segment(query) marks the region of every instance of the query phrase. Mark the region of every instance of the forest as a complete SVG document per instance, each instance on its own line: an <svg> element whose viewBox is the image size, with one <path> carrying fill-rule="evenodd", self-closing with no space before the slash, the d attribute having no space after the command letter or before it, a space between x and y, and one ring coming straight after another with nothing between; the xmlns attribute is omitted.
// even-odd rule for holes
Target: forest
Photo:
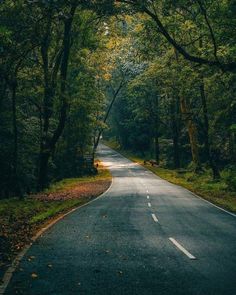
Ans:
<svg viewBox="0 0 236 295"><path fill-rule="evenodd" d="M51 183L62 179L95 173L96 169L87 165L87 158L93 159L101 137L109 144L139 156L144 160L154 159L157 166L176 171L191 171L196 177L207 174L214 183L223 181L225 190L236 192L236 34L236 3L232 0L175 0L122 0L116 1L100 0L3 0L0 4L0 77L0 195L2 199L16 196L23 197L28 194L43 190Z"/></svg>

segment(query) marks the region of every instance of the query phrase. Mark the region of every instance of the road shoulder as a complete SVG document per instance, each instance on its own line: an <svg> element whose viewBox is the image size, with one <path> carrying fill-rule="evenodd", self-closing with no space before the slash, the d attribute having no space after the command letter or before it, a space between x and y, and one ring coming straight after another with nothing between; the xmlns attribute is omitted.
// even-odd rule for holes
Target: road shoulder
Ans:
<svg viewBox="0 0 236 295"><path fill-rule="evenodd" d="M102 195L110 188L112 182L112 178L108 169L100 164L99 171L96 176L64 180L58 183L45 192L30 196L22 200L16 199L0 200L0 221L1 225L0 236L1 241L0 254L0 277L1 281L0 288L4 286L12 269L15 268L21 258L33 242L46 230L69 214L79 208L88 204Z"/></svg>

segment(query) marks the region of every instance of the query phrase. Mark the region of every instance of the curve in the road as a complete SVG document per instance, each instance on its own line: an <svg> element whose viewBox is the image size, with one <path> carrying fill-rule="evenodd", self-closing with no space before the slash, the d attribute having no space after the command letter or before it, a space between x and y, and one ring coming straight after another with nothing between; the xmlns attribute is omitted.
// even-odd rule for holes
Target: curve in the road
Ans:
<svg viewBox="0 0 236 295"><path fill-rule="evenodd" d="M99 158L109 166L113 176L113 185L107 194L89 205L73 212L51 228L39 239L35 242L21 262L7 289L6 294L44 295L49 294L61 295L70 294L103 294L120 295L131 294L218 295L231 295L236 294L236 219L227 213L196 197L188 191L159 178L144 168L132 162L105 146L101 146L99 150Z"/></svg>

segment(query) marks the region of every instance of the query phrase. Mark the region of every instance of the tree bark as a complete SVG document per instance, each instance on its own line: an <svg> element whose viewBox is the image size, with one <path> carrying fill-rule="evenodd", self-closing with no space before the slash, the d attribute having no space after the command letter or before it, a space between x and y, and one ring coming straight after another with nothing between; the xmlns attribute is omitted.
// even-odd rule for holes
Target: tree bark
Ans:
<svg viewBox="0 0 236 295"><path fill-rule="evenodd" d="M49 151L45 151L45 148L40 154L40 158L39 175L39 187L37 188L41 189L45 188L45 187L47 184L48 166L48 163L51 155Z"/></svg>
<svg viewBox="0 0 236 295"><path fill-rule="evenodd" d="M208 111L206 97L205 92L204 81L202 78L202 82L200 85L200 89L201 99L203 110L204 129L204 142L206 154L208 159L209 165L212 171L213 177L213 179L219 179L220 177L220 173L218 168L213 159L213 158L210 145L209 136L209 124Z"/></svg>
<svg viewBox="0 0 236 295"><path fill-rule="evenodd" d="M13 177L12 181L13 181L14 192L17 196L19 194L18 175L17 167L18 165L18 132L17 123L16 104L16 96L17 82L15 78L11 81L12 101L12 118L13 138Z"/></svg>
<svg viewBox="0 0 236 295"><path fill-rule="evenodd" d="M159 138L160 134L159 129L160 122L159 115L159 97L157 93L155 96L155 104L154 108L155 112L154 117L154 133L155 151L155 159L158 166L160 163L160 151Z"/></svg>
<svg viewBox="0 0 236 295"><path fill-rule="evenodd" d="M60 96L62 100L62 106L61 106L59 122L51 140L50 145L52 149L53 150L63 131L65 126L67 115L68 104L67 91L67 80L68 66L70 54L71 44L71 33L73 21L73 18L78 4L75 4L71 7L70 16L65 22L64 28L63 49L63 53L60 72L61 74L61 83Z"/></svg>
<svg viewBox="0 0 236 295"><path fill-rule="evenodd" d="M106 123L111 111L114 104L118 95L124 84L124 79L122 79L122 80L116 91L114 91L113 97L111 102L108 108L104 117L103 121L104 125ZM102 133L104 129L102 127L98 132L98 134L94 141L93 154L93 158L94 158L96 150L98 146Z"/></svg>
<svg viewBox="0 0 236 295"><path fill-rule="evenodd" d="M56 127L51 138L50 139L48 135L49 125L49 119L52 114L52 108L51 103L47 104L49 108L44 114L43 139L41 143L40 160L39 168L38 187L41 191L47 185L48 171L48 166L49 160L53 153L55 149L57 143L64 129L66 121L67 115L68 103L67 92L67 76L71 45L71 33L73 22L74 15L78 4L72 4L69 17L64 21L64 27L63 42L62 49L63 53L61 57L60 78L60 97L62 102L60 111L60 115L57 127ZM53 99L55 93L53 87L51 89L49 85L56 85L55 81L51 81L51 84L47 85L47 78L45 81L45 102L48 103L48 95ZM47 59L45 59L44 65L47 65L48 63ZM53 75L56 79L56 76L53 71ZM47 70L44 74L48 75Z"/></svg>
<svg viewBox="0 0 236 295"><path fill-rule="evenodd" d="M159 139L159 135L158 131L155 135L155 140L154 138L155 146L155 159L158 166L160 163L160 150Z"/></svg>
<svg viewBox="0 0 236 295"><path fill-rule="evenodd" d="M178 120L179 112L179 99L177 98L178 99L174 99L171 106L171 117L172 127L173 145L173 150L174 166L176 169L180 168L180 160L179 141L179 124Z"/></svg>
<svg viewBox="0 0 236 295"><path fill-rule="evenodd" d="M42 111L41 120L42 125L41 134L40 150L39 161L38 187L39 190L43 189L46 185L47 179L47 171L48 161L50 154L48 147L48 143L49 137L48 133L50 125L50 119L52 115L53 96L53 92L51 86L51 82L49 68L49 52L50 42L51 30L52 16L52 12L53 11L49 10L45 35L41 47L41 55L43 64L44 84L44 94Z"/></svg>
<svg viewBox="0 0 236 295"><path fill-rule="evenodd" d="M188 133L190 142L192 158L195 167L194 168L194 169L196 173L200 172L202 169L199 154L198 142L197 137L197 129L195 124L193 121L192 116L186 102L185 98L181 98L180 101L181 112L182 114L188 130Z"/></svg>

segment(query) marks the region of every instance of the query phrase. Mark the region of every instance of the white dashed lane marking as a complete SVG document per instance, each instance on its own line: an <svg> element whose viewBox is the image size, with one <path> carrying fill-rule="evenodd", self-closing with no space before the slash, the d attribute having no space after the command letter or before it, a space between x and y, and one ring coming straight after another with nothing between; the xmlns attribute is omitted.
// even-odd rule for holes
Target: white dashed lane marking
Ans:
<svg viewBox="0 0 236 295"><path fill-rule="evenodd" d="M158 222L158 219L155 214L151 214L154 221L157 222Z"/></svg>
<svg viewBox="0 0 236 295"><path fill-rule="evenodd" d="M182 246L173 238L170 237L169 240L182 252L190 259L194 260L197 258L195 257L190 253Z"/></svg>

